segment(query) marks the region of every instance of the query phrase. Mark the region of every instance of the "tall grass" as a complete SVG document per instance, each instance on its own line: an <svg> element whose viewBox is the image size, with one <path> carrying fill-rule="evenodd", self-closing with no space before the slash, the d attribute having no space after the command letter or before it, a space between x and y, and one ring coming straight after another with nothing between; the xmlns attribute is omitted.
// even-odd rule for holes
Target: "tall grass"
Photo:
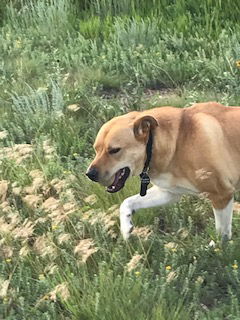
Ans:
<svg viewBox="0 0 240 320"><path fill-rule="evenodd" d="M225 25L224 21L234 23L238 23L239 11L239 6L237 0L217 1L211 0L199 1L201 0L193 1L187 1L183 0L179 1L163 0L158 1L154 0L124 0L120 2L115 0L110 0L98 1L100 0L88 1L76 0L75 3L78 6L80 10L91 14L92 15L98 15L102 17L121 15L127 15L132 16L136 15L147 16L157 16L167 21L178 17L180 22L182 19L182 25L186 24L189 18L191 17L209 28L215 27L215 29L221 28Z"/></svg>
<svg viewBox="0 0 240 320"><path fill-rule="evenodd" d="M166 105L185 107L200 101L217 100L227 105L240 105L239 68L237 62L240 58L239 28L238 24L239 8L237 1L211 1L134 0L128 1L32 0L28 1L2 1L0 5L1 26L0 38L0 232L0 318L9 320L38 319L144 319L153 320L202 319L239 319L239 266L240 262L238 229L240 224L237 210L233 220L233 240L225 246L219 242L215 234L213 218L209 202L185 196L177 205L140 211L134 217L135 231L127 244L122 240L119 229L118 208L124 198L139 191L138 177L128 182L120 194L108 195L102 186L88 182L84 173L93 155L92 144L99 128L108 119L128 111ZM207 246L211 239L217 243L215 248Z"/></svg>
<svg viewBox="0 0 240 320"><path fill-rule="evenodd" d="M72 13L73 8L70 1L62 0L58 1L54 0L47 0L33 1L35 0L25 1L21 0L21 6L16 8L12 5L6 7L6 20L13 26L17 29L28 29L39 30L43 34L47 34L51 30L50 34L56 33L61 30L71 29L72 24L70 20L72 17ZM14 18L18 15L18 19Z"/></svg>
<svg viewBox="0 0 240 320"><path fill-rule="evenodd" d="M210 88L235 92L239 91L239 69L235 66L240 54L239 29L237 25L233 27L230 20L225 20L225 24L217 31L213 27L213 32L198 19L193 10L189 17L189 25L186 29L187 23L183 22L184 28L178 26L179 15L174 16L174 10L179 13L182 1L166 6L163 19L157 15L147 17L133 16L113 17L109 16L102 18L95 16L78 20L74 14L73 4L65 0L56 2L50 1L27 2L19 9L9 6L5 25L2 29L0 46L4 60L2 64L2 91L11 88L12 81L16 81L19 87L19 94L23 89L23 82L30 82L36 87L45 85L45 79L63 81L68 85L68 90L72 91L75 99L80 83L82 88L88 91L96 88L98 92L107 89L117 89L137 87L160 88L172 88L188 86L203 88ZM166 20L166 13L170 5L174 7L172 17ZM201 17L210 15L207 11ZM216 20L222 21L220 17L211 19ZM221 11L216 4L216 10ZM182 5L184 11L185 1Z"/></svg>

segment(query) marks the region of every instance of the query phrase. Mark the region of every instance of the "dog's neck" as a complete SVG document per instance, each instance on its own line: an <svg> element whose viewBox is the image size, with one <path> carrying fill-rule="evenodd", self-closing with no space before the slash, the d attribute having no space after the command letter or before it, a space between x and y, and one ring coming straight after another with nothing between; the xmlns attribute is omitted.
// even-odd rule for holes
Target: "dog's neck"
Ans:
<svg viewBox="0 0 240 320"><path fill-rule="evenodd" d="M181 119L182 110L176 109L176 113L171 118L163 116L164 117L159 116L158 120L159 126L152 132L153 136L152 157L152 161L151 159L149 174L150 178L153 178L161 173L168 172L174 159L175 152L177 147L177 142L178 138Z"/></svg>

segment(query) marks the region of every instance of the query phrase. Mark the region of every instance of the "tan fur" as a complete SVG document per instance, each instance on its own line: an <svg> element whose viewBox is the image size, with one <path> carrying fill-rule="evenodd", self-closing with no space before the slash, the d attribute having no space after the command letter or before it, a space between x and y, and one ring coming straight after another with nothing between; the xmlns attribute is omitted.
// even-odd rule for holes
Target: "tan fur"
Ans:
<svg viewBox="0 0 240 320"><path fill-rule="evenodd" d="M142 171L146 157L146 145L149 129L152 125L150 121L148 126L144 125L142 129L142 139L136 136L134 128L144 116L152 117L157 120L158 126L152 127L154 145L149 173L152 183L165 187L170 190L176 188L185 188L191 192L203 193L212 201L214 208L221 209L225 207L232 197L234 192L240 188L240 107L227 107L214 102L196 104L189 108L182 109L170 107L162 107L140 112L132 112L109 121L100 129L94 145L96 152L96 156L91 165L98 169L100 183L108 186L112 183L116 171L126 166L130 167L132 175L138 175ZM121 151L115 155L109 155L109 149L121 147Z"/></svg>

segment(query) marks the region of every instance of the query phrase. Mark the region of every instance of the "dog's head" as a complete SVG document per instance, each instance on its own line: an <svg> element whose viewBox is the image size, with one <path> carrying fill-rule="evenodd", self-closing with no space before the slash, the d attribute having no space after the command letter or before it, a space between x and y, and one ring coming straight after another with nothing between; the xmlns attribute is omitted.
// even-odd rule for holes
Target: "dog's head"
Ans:
<svg viewBox="0 0 240 320"><path fill-rule="evenodd" d="M150 130L155 128L158 124L156 119L154 117L147 115L143 115L139 112L131 112L131 113L118 117L114 118L103 125L100 130L95 140L94 147L96 155L85 174L92 180L100 183L103 185L107 186L107 191L112 193L118 191L123 188L127 178L131 175L137 175L141 173L146 159L146 146L148 139Z"/></svg>

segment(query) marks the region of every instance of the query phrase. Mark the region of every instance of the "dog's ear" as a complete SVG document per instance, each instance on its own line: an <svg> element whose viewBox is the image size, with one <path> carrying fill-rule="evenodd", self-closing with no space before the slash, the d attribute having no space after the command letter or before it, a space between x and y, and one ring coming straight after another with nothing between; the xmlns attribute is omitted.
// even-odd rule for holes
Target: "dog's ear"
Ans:
<svg viewBox="0 0 240 320"><path fill-rule="evenodd" d="M154 117L150 116L143 116L135 121L133 127L134 134L137 140L145 140L148 136L150 129L154 129L158 124L157 120Z"/></svg>

